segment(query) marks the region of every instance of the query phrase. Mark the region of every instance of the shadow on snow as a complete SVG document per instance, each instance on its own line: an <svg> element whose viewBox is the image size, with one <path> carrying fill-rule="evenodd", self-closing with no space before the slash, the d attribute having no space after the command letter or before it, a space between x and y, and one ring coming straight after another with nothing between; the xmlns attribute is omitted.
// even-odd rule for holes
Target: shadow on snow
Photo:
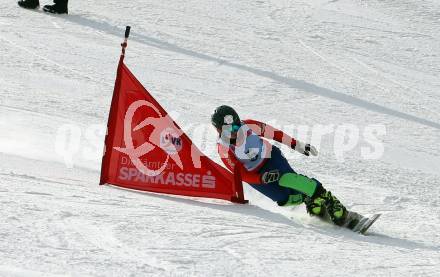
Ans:
<svg viewBox="0 0 440 277"><path fill-rule="evenodd" d="M216 57L190 50L162 40L136 33L134 33L130 39L139 43L160 49L181 54L199 59L217 63L221 65L247 72L278 82L303 91L324 97L357 107L417 123L437 129L440 129L440 124L435 122L393 109L355 97L310 83L305 81L283 76L277 73L232 62ZM104 21L98 21L79 15L72 15L64 17L64 19L73 23L88 27L116 36L121 37L124 32L124 28L119 28Z"/></svg>

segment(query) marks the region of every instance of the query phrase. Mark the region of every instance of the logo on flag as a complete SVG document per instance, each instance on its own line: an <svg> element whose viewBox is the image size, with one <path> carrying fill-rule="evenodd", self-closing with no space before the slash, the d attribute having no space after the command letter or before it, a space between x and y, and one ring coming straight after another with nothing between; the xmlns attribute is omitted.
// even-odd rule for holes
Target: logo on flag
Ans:
<svg viewBox="0 0 440 277"><path fill-rule="evenodd" d="M167 115L163 116L157 108L150 102L143 100L139 100L132 103L127 109L124 120L124 139L125 147L114 147L114 149L129 156L130 159L134 166L142 173L148 176L156 176L163 172L167 166L170 158L182 169L183 169L182 161L177 153L182 147L182 143L178 131L172 128L168 127L171 120ZM164 150L168 154L160 167L156 169L150 168L144 164L141 158L157 148ZM149 125L152 129L152 130L147 140L137 147L134 146L132 132L141 130ZM144 119L132 129L133 119L137 110L144 106L153 110L153 115Z"/></svg>
<svg viewBox="0 0 440 277"><path fill-rule="evenodd" d="M171 128L166 128L161 134L160 143L160 147L169 154L175 154L181 150L182 148L182 140L179 135L175 130Z"/></svg>

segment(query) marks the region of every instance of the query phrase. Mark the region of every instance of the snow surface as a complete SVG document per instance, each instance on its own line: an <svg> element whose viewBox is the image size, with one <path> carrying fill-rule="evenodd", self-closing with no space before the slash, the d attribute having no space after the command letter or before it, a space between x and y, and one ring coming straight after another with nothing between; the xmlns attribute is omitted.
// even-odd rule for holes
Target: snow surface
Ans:
<svg viewBox="0 0 440 277"><path fill-rule="evenodd" d="M55 16L19 8L14 1L0 1L0 276L342 276L439 276L440 261L440 2L415 0L251 1L145 1L70 1L70 15ZM279 208L246 187L250 205L235 205L221 201L142 193L98 185L103 138L125 24L133 27L126 58L127 65L194 140L204 152L217 161L214 132L208 125L211 112L220 104L233 104L244 117L270 122L320 146L320 157L307 158L283 149L294 167L299 171L318 178L350 208L365 214L381 212L382 216L371 229L369 236L361 236L310 218L303 208ZM382 126L387 133L379 137L385 152L377 159L364 159L361 150L369 145L362 133L369 126ZM344 131L343 126L360 128L360 140L353 149L342 153L344 147L335 134ZM305 128L320 125L333 128L333 132L318 140Z"/></svg>

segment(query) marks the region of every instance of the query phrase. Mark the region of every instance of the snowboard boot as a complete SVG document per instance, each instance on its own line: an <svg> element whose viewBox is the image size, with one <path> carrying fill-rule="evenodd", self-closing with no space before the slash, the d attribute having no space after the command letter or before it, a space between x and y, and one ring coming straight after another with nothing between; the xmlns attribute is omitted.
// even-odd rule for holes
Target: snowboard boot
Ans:
<svg viewBox="0 0 440 277"><path fill-rule="evenodd" d="M330 191L323 189L320 193L313 197L307 197L304 202L305 202L307 211L309 214L320 217L325 219L327 213L333 223L339 226L341 226L345 224L348 213L346 209L335 196L332 195Z"/></svg>
<svg viewBox="0 0 440 277"><path fill-rule="evenodd" d="M315 190L312 196L308 197L310 196L305 197L304 202L306 206L307 212L311 215L317 216L322 218L324 219L326 215L327 206L326 208L327 199L325 197L327 191L325 189L320 182L316 182L317 185Z"/></svg>
<svg viewBox="0 0 440 277"><path fill-rule="evenodd" d="M342 204L336 197L332 195L330 191L327 191L323 197L324 198L326 199L326 208L329 215L334 224L341 226L345 224L346 222L347 214L348 214L347 210Z"/></svg>
<svg viewBox="0 0 440 277"><path fill-rule="evenodd" d="M52 5L45 5L43 8L44 11L49 13L58 14L68 14L68 0L54 0L54 4Z"/></svg>
<svg viewBox="0 0 440 277"><path fill-rule="evenodd" d="M39 0L21 0L16 3L20 6L20 7L28 9L35 9L39 8Z"/></svg>
<svg viewBox="0 0 440 277"><path fill-rule="evenodd" d="M311 215L317 216L323 218L325 217L326 207L325 203L327 203L325 199L319 196L314 198L307 197L305 198L304 203L305 203L307 212Z"/></svg>

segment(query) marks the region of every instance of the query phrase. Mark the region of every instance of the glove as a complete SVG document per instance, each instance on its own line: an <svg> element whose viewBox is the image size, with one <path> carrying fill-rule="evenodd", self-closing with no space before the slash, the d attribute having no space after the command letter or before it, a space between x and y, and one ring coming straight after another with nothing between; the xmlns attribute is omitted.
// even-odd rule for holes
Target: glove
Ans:
<svg viewBox="0 0 440 277"><path fill-rule="evenodd" d="M280 175L279 170L272 170L267 172L264 172L261 178L262 183L266 184L277 181L280 179Z"/></svg>
<svg viewBox="0 0 440 277"><path fill-rule="evenodd" d="M293 149L298 152L307 156L308 156L311 154L313 156L317 156L318 154L318 152L316 148L308 143L305 144L305 143L298 141L296 141L296 143Z"/></svg>

